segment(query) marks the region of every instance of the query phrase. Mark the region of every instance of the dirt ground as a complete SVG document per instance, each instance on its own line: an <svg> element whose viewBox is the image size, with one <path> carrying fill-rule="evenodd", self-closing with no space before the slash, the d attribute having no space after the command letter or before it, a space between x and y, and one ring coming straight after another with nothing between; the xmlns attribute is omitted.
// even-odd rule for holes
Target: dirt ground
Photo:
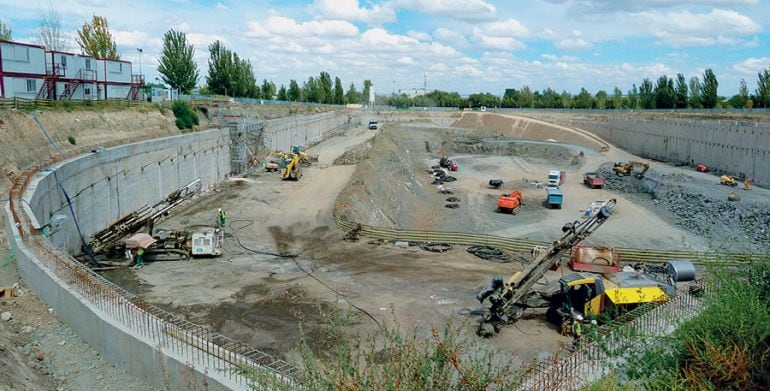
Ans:
<svg viewBox="0 0 770 391"><path fill-rule="evenodd" d="M323 350L323 334L333 315L350 310L354 314L349 333L372 333L384 326L421 331L443 326L449 319L472 334L482 307L473 297L493 275L508 276L523 266L520 262L501 264L478 259L459 247L445 253L431 253L416 247L403 248L375 241L344 242L332 216L335 210L351 220L378 226L485 233L550 241L559 237L563 223L579 219L585 207L595 200L619 199L615 215L588 241L602 245L668 249L709 249L709 239L675 225L677 220L631 194L614 191L588 189L580 183L580 175L608 162L639 159L621 150L598 151L603 141L581 131L550 128L541 123L530 126L536 142L515 140L515 134L488 127L503 125L512 130L517 118L485 118L477 113L450 128L446 118L384 123L379 130L369 130L364 126L351 127L311 148L308 152L319 155L319 162L305 169L300 182L282 181L276 174L260 173L226 181L222 186L156 226L176 229L215 224L217 208L223 208L228 216L223 257L149 263L142 269L119 269L105 275L158 306L177 312L191 320L281 358L292 358L299 338L305 336L315 350ZM572 340L545 322L542 314L533 312L484 343L511 354L514 364L540 358ZM459 209L445 209L447 195L439 194L426 170L437 163L441 147L458 162L457 181L447 184L458 199ZM543 208L544 191L532 183L545 180L550 169L566 170L568 180L562 187L567 199L561 211ZM521 188L526 204L515 216L495 212L498 195ZM653 166L658 172L689 176L709 187L715 178L658 163ZM505 180L504 189L488 189L487 180L495 178ZM546 280L555 282L566 270L549 273ZM762 188L750 196L770 199Z"/></svg>
<svg viewBox="0 0 770 391"><path fill-rule="evenodd" d="M703 244L703 239L675 227L650 211L610 191L586 189L577 179L582 172L597 167L603 162L627 159L631 156L617 150L601 153L583 146L545 142L504 142L505 147L529 152L503 156L495 153L453 153L460 167L452 186L462 206L454 210L443 208L445 195L438 194L425 170L437 162L435 150L457 138L482 141L495 132L435 127L432 122L403 124L387 123L375 132L360 125L311 148L308 152L319 155L319 164L306 168L300 182L281 181L276 174L260 173L227 181L222 187L159 225L173 229L214 224L220 206L228 213L224 257L202 258L184 262L157 262L112 278L158 305L281 358L291 359L300 337L305 336L313 349L323 349L323 333L333 313L350 310L355 316L348 332L373 333L382 325L421 330L443 326L449 318L472 334L482 307L473 297L493 275L507 276L523 267L519 262L500 264L478 259L459 247L443 254L424 251L418 247L402 248L374 241L344 242L332 216L336 207L354 221L397 224L403 227L477 232L554 241L565 222L579 219L583 208L595 200L620 199L616 215L592 239L595 243L650 248L678 248L683 242ZM570 340L546 322L542 314L533 312L485 343L512 354L514 362L523 363L555 351ZM548 169L567 170L566 203L562 210L547 210L540 204L544 191L521 179L544 181ZM528 202L516 216L495 213L497 195L521 187ZM504 179L507 185L501 190L488 189L486 183L491 177ZM555 281L565 272L559 271L548 274L547 281ZM356 151L345 159L336 160L347 151ZM585 158L575 160L581 150Z"/></svg>

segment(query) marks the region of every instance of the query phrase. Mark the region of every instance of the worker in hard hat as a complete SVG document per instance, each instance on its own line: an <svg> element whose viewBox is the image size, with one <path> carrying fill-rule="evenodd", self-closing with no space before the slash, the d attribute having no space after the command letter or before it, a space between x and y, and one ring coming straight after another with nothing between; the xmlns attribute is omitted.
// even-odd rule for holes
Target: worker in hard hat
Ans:
<svg viewBox="0 0 770 391"><path fill-rule="evenodd" d="M583 320L583 316L577 313L573 318L572 326L573 338L573 348L577 349L579 347L579 343L582 333L582 328L581 323Z"/></svg>
<svg viewBox="0 0 770 391"><path fill-rule="evenodd" d="M224 228L226 223L226 216L225 211L221 208L219 208L218 211L218 217L217 221L220 228Z"/></svg>
<svg viewBox="0 0 770 391"><path fill-rule="evenodd" d="M136 261L134 268L137 269L141 269L144 265L143 256L144 252L144 248L140 247L139 246L136 250L135 263Z"/></svg>

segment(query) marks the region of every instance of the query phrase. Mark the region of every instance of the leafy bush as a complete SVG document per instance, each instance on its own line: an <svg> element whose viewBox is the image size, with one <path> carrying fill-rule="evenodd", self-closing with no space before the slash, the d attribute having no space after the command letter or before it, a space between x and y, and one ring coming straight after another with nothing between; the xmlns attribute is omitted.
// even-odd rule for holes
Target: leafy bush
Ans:
<svg viewBox="0 0 770 391"><path fill-rule="evenodd" d="M75 144L76 146L76 138L73 136L68 136L67 139L70 144L74 146Z"/></svg>
<svg viewBox="0 0 770 391"><path fill-rule="evenodd" d="M177 127L181 130L188 129L192 129L194 125L199 125L199 118L197 114L190 106L187 102L176 100L172 105L172 111L176 118L176 123Z"/></svg>
<svg viewBox="0 0 770 391"><path fill-rule="evenodd" d="M705 390L730 389L744 390L749 389L763 389L770 381L770 300L768 294L770 267L766 264L754 264L743 268L742 272L720 271L715 273L716 278L706 288L712 290L706 299L706 305L699 315L681 325L666 342L629 360L627 374L630 380L643 383L645 389L701 389Z"/></svg>

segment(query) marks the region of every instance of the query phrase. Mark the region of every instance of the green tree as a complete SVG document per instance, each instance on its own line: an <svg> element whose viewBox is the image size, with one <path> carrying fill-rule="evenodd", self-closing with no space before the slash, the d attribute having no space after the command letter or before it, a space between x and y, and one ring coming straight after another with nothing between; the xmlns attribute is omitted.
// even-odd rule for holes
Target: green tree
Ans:
<svg viewBox="0 0 770 391"><path fill-rule="evenodd" d="M610 103L610 107L614 109L619 109L624 108L624 99L622 91L619 87L616 86L613 91L613 94Z"/></svg>
<svg viewBox="0 0 770 391"><path fill-rule="evenodd" d="M333 87L333 83L330 74L324 71L322 71L319 76L318 80L319 90L319 103L330 104L332 103L334 98L332 89Z"/></svg>
<svg viewBox="0 0 770 391"><path fill-rule="evenodd" d="M535 107L548 108L562 108L561 102L560 95L554 90L549 87L542 91L542 96L540 101L540 105Z"/></svg>
<svg viewBox="0 0 770 391"><path fill-rule="evenodd" d="M699 77L695 76L690 79L689 86L689 96L688 103L690 108L697 109L703 107L701 95L702 87Z"/></svg>
<svg viewBox="0 0 770 391"><path fill-rule="evenodd" d="M519 107L526 108L532 108L534 105L534 98L533 93L529 86L523 86L519 95Z"/></svg>
<svg viewBox="0 0 770 391"><path fill-rule="evenodd" d="M519 98L520 92L513 88L506 88L501 103L501 107L510 108L514 108L519 107Z"/></svg>
<svg viewBox="0 0 770 391"><path fill-rule="evenodd" d="M180 91L184 94L189 94L196 84L199 77L199 72L194 59L195 50L192 44L188 44L185 33L171 29L164 34L164 45L158 63L158 71L161 75L163 82Z"/></svg>
<svg viewBox="0 0 770 391"><path fill-rule="evenodd" d="M666 109L675 108L676 97L673 85L673 80L667 78L667 76L663 75L658 80L654 90L655 100L655 108Z"/></svg>
<svg viewBox="0 0 770 391"><path fill-rule="evenodd" d="M288 100L293 101L300 101L300 97L301 93L300 88L296 80L292 79L291 81L290 79L289 87L287 92L287 96Z"/></svg>
<svg viewBox="0 0 770 391"><path fill-rule="evenodd" d="M581 109L592 109L595 104L594 98L591 93L586 90L585 88L581 88L580 92L575 98L573 104L574 108Z"/></svg>
<svg viewBox="0 0 770 391"><path fill-rule="evenodd" d="M595 100L596 108L601 109L603 109L602 110L607 108L608 100L608 96L607 92L603 90L599 90L596 94L595 96Z"/></svg>
<svg viewBox="0 0 770 391"><path fill-rule="evenodd" d="M360 103L360 96L357 91L354 83L351 83L349 88L345 95L345 99L346 103L351 104L356 104Z"/></svg>
<svg viewBox="0 0 770 391"><path fill-rule="evenodd" d="M237 97L258 98L260 90L256 83L256 79L253 72L253 68L250 61L242 59L235 53L229 50L219 41L216 41L209 46L210 57L208 62L209 72L206 79L207 84L212 93L221 94Z"/></svg>
<svg viewBox="0 0 770 391"><path fill-rule="evenodd" d="M701 96L703 107L709 109L714 108L719 100L718 93L718 82L716 77L712 69L708 67L705 71L703 75L703 81L702 85Z"/></svg>
<svg viewBox="0 0 770 391"><path fill-rule="evenodd" d="M344 90L342 86L342 83L339 77L335 77L333 96L333 104L344 104L345 102Z"/></svg>
<svg viewBox="0 0 770 391"><path fill-rule="evenodd" d="M653 84L649 79L645 78L640 86L639 90L639 94L640 104L642 109L655 109L655 99L654 88Z"/></svg>
<svg viewBox="0 0 770 391"><path fill-rule="evenodd" d="M762 71L758 73L757 88L755 92L756 96L756 107L762 107L767 108L770 103L770 68Z"/></svg>
<svg viewBox="0 0 770 391"><path fill-rule="evenodd" d="M370 89L372 85L372 81L367 79L363 81L363 85L362 100L367 105L369 101Z"/></svg>
<svg viewBox="0 0 770 391"><path fill-rule="evenodd" d="M321 103L321 98L319 90L320 90L317 80L312 76L308 80L303 86L303 92L304 100L308 102Z"/></svg>
<svg viewBox="0 0 770 391"><path fill-rule="evenodd" d="M681 109L683 108L687 108L688 104L688 87L687 82L683 74L679 73L677 75L675 91L675 108Z"/></svg>
<svg viewBox="0 0 770 391"><path fill-rule="evenodd" d="M488 107L500 107L500 98L490 93L479 93L469 95L468 100L470 107L479 107L483 106Z"/></svg>
<svg viewBox="0 0 770 391"><path fill-rule="evenodd" d="M0 19L0 40L4 40L8 41L12 39L12 29L10 25L5 23Z"/></svg>
<svg viewBox="0 0 770 391"><path fill-rule="evenodd" d="M261 89L261 98L271 100L276 94L276 85L271 81L266 80L268 79L263 79L263 81Z"/></svg>
<svg viewBox="0 0 770 391"><path fill-rule="evenodd" d="M565 90L564 89L560 95L561 103L563 108L572 108L573 106L572 97L570 93Z"/></svg>
<svg viewBox="0 0 770 391"><path fill-rule="evenodd" d="M281 85L277 94L277 99L281 101L286 101L288 100L288 96L286 87L282 84Z"/></svg>
<svg viewBox="0 0 770 391"><path fill-rule="evenodd" d="M750 98L746 81L742 78L740 82L739 92L735 95L729 99L728 103L734 108L746 108L746 105Z"/></svg>
<svg viewBox="0 0 770 391"><path fill-rule="evenodd" d="M116 44L109 29L108 23L106 18L101 16L93 15L91 23L85 23L78 32L77 42L83 51L88 55L95 58L104 59L119 59L120 55L118 54Z"/></svg>
<svg viewBox="0 0 770 391"><path fill-rule="evenodd" d="M636 84L632 84L632 89L628 91L627 96L627 104L628 108L633 109L638 109L640 104L638 90Z"/></svg>

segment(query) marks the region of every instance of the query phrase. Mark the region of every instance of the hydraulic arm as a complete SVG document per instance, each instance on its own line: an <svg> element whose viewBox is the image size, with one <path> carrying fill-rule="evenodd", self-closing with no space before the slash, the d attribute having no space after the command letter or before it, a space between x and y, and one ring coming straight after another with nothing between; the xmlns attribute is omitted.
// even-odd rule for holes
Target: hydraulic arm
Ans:
<svg viewBox="0 0 770 391"><path fill-rule="evenodd" d="M565 224L562 228L563 236L544 251L542 251L530 265L522 271L516 273L505 283L502 277L494 277L476 296L481 303L488 299L490 303L490 313L486 315L479 328L479 335L487 336L491 335L491 328L498 332L500 324L516 322L525 308L530 307L527 303L528 296L532 294L534 285L545 275L546 271L555 266L560 260L560 256L589 236L609 218L616 203L614 198L602 205L599 212L590 218L581 222L577 221Z"/></svg>

